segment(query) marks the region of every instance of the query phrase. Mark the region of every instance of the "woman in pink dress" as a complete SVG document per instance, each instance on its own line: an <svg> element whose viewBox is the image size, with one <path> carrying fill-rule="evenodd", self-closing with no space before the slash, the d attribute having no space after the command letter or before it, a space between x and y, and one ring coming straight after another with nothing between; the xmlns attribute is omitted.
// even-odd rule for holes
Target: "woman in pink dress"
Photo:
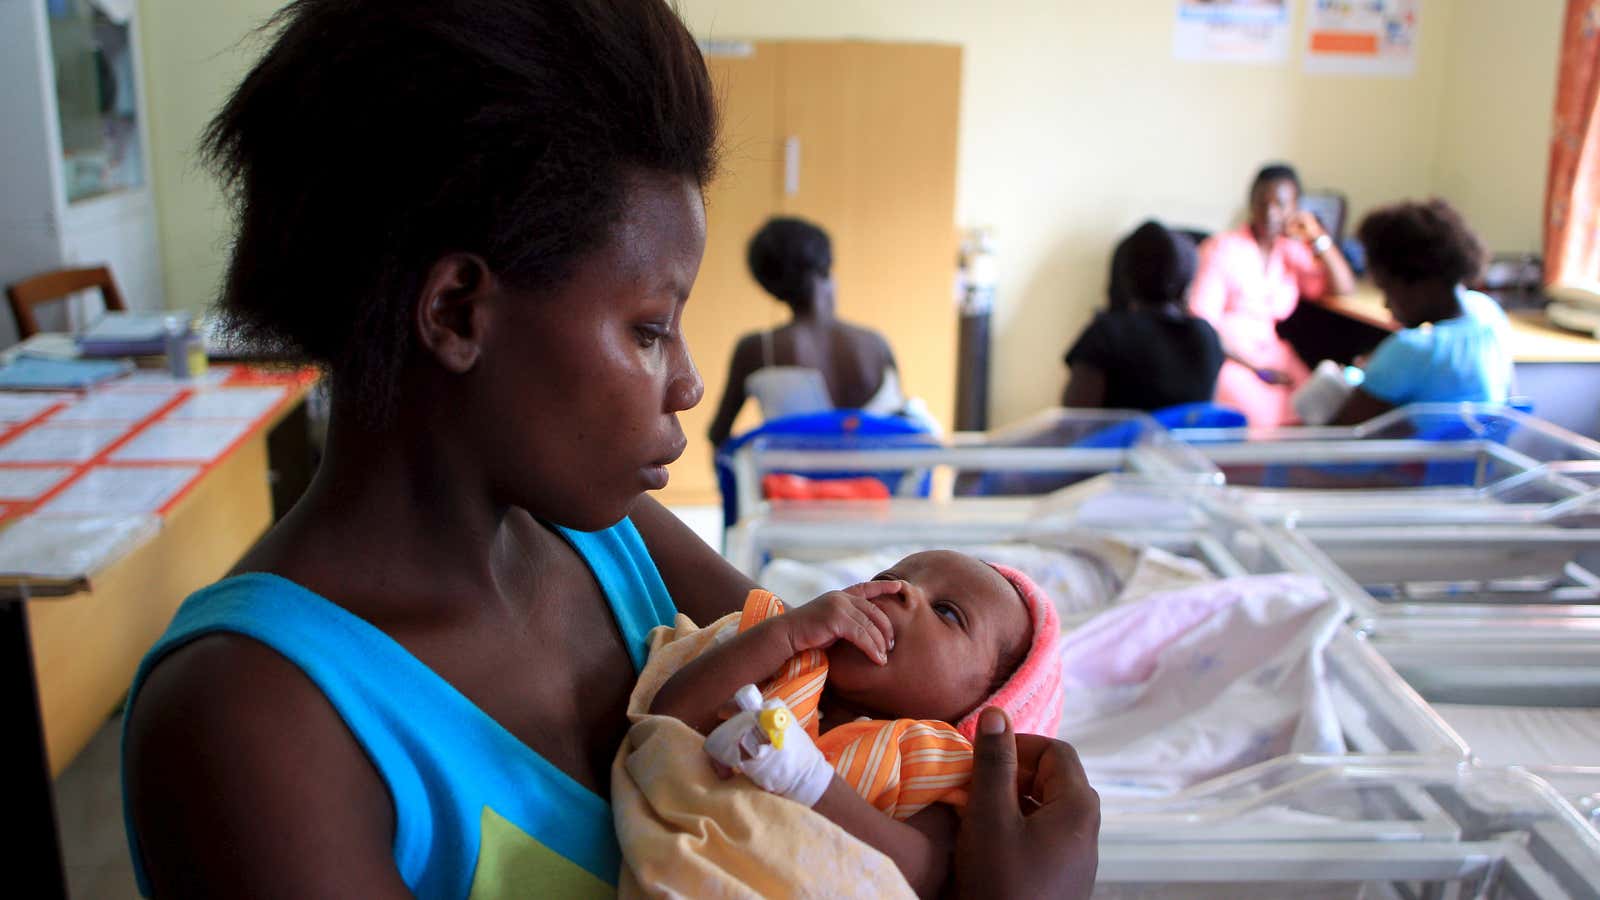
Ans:
<svg viewBox="0 0 1600 900"><path fill-rule="evenodd" d="M1215 402L1244 412L1252 426L1276 426L1295 422L1289 395L1310 375L1306 366L1276 331L1276 324L1292 314L1302 296L1313 299L1350 292L1355 285L1351 270L1335 243L1312 213L1299 210L1300 182L1293 168L1280 164L1263 167L1251 185L1249 223L1237 229L1217 234L1200 244L1197 273L1188 295L1192 313L1210 322L1220 336L1227 359L1218 376Z"/></svg>

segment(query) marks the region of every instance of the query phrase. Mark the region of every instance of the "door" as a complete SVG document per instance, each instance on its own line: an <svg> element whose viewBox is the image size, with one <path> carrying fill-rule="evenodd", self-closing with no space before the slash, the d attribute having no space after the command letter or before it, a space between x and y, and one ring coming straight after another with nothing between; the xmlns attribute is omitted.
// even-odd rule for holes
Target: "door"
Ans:
<svg viewBox="0 0 1600 900"><path fill-rule="evenodd" d="M706 385L705 401L681 416L690 444L660 499L670 504L715 504L718 500L707 430L723 390L733 349L740 335L784 324L788 310L763 292L748 274L744 253L749 238L770 215L797 215L819 224L832 236L839 316L883 333L894 349L907 395L921 397L940 422L951 422L954 401L957 315L952 295L956 264L955 175L961 48L937 45L794 41L720 45L706 57L722 110L722 155L719 176L707 191L707 249L684 323L685 335ZM735 435L759 424L760 415L750 400L735 425Z"/></svg>

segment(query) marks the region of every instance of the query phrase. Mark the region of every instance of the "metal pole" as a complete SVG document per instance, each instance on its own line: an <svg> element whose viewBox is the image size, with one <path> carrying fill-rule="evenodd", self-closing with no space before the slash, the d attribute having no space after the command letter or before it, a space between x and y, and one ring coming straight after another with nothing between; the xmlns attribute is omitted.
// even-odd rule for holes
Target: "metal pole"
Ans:
<svg viewBox="0 0 1600 900"><path fill-rule="evenodd" d="M988 426L990 315L988 311L976 313L965 313L960 316L958 350L957 392L954 430L959 431L985 431Z"/></svg>

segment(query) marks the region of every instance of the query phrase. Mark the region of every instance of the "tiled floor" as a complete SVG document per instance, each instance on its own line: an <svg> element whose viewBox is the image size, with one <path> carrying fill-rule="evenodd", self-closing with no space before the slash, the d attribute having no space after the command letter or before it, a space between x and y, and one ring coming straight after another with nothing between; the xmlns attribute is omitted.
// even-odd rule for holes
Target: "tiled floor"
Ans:
<svg viewBox="0 0 1600 900"><path fill-rule="evenodd" d="M124 835L120 788L119 744L121 716L112 719L56 783L59 826L71 896L77 900L120 900L138 897ZM722 515L719 507L678 507L673 510L712 547L720 549L722 537Z"/></svg>
<svg viewBox="0 0 1600 900"><path fill-rule="evenodd" d="M720 551L722 547L723 527L723 517L721 508L717 506L682 506L672 508L673 512L712 547Z"/></svg>
<svg viewBox="0 0 1600 900"><path fill-rule="evenodd" d="M124 834L121 803L119 751L121 720L120 714L105 726L56 782L57 813L70 896L76 900L119 900L138 897Z"/></svg>

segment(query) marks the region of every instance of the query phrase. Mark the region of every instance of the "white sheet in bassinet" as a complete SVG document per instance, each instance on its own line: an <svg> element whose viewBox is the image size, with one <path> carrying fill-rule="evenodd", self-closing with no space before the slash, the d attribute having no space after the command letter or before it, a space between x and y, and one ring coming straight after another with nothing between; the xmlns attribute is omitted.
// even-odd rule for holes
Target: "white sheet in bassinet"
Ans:
<svg viewBox="0 0 1600 900"><path fill-rule="evenodd" d="M1347 608L1314 579L1299 574L1232 578L1156 594L1103 613L1064 635L1062 647L1064 706L1057 736L1074 744L1093 785L1104 795L1162 795L1285 753L1341 753L1343 737L1328 685L1323 653L1347 614Z"/></svg>
<svg viewBox="0 0 1600 900"><path fill-rule="evenodd" d="M1460 734L1479 761L1487 765L1564 766L1600 766L1600 708L1477 706L1458 704L1435 704L1434 708Z"/></svg>
<svg viewBox="0 0 1600 900"><path fill-rule="evenodd" d="M1053 599L1064 620L1063 664L1067 690L1059 736L1074 743L1095 787L1107 794L1146 796L1166 794L1287 752L1340 752L1342 735L1327 687L1322 652L1347 612L1320 584L1304 576L1258 576L1212 582L1154 548L1111 544L1086 541L1081 546L1043 546L1021 543L961 548L967 552L1026 571ZM869 578L919 547L900 546L818 563L776 558L762 570L757 582L784 598L809 598ZM1143 588L1189 584L1134 598Z"/></svg>
<svg viewBox="0 0 1600 900"><path fill-rule="evenodd" d="M963 551L981 559L1008 565L1025 573L1052 599L1065 628L1115 604L1133 601L1154 592L1192 585L1213 578L1203 563L1178 556L1156 547L1131 543L1101 534L1064 533L1032 542L1011 542L959 547ZM826 592L870 579L907 555L940 545L899 544L874 548L870 552L824 560L799 560L779 556L764 565L756 581L792 606L801 605Z"/></svg>
<svg viewBox="0 0 1600 900"><path fill-rule="evenodd" d="M1376 893L1360 883L1308 882L1110 884L1097 884L1092 895L1095 900L1280 900L1287 897L1297 900L1364 900L1377 896L1393 896L1387 893Z"/></svg>

